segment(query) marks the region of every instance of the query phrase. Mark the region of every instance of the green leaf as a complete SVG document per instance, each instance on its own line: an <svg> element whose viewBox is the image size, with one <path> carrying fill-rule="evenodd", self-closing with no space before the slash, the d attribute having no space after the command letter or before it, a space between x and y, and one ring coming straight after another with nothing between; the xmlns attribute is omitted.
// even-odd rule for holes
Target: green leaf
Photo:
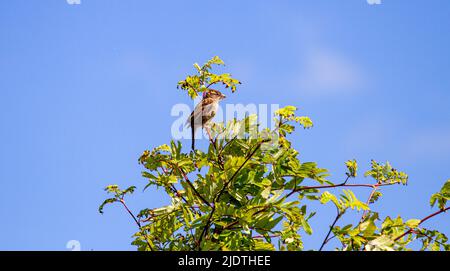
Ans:
<svg viewBox="0 0 450 271"><path fill-rule="evenodd" d="M270 251L275 250L275 248L273 244L264 242L258 240L258 241L255 242L254 249L257 251Z"/></svg>
<svg viewBox="0 0 450 271"><path fill-rule="evenodd" d="M371 241L365 247L367 251L392 251L394 250L393 245L394 245L394 241L387 236L383 235L382 235Z"/></svg>
<svg viewBox="0 0 450 271"><path fill-rule="evenodd" d="M382 195L383 194L379 191L375 191L370 199L369 203L371 204L376 202Z"/></svg>
<svg viewBox="0 0 450 271"><path fill-rule="evenodd" d="M311 227L308 222L307 222L303 216L300 217L300 222L303 228L308 235L312 235L313 232Z"/></svg>
<svg viewBox="0 0 450 271"><path fill-rule="evenodd" d="M326 191L322 193L320 200L321 203L324 204L329 203L327 202L332 201L338 209L341 209L341 205L336 196L332 194L327 191Z"/></svg>
<svg viewBox="0 0 450 271"><path fill-rule="evenodd" d="M412 228L416 228L419 224L422 221L419 219L411 219L405 222L405 223L408 227Z"/></svg>
<svg viewBox="0 0 450 271"><path fill-rule="evenodd" d="M430 199L430 204L433 208L436 203L437 201L439 209L445 209L446 204L449 199L450 201L450 180L447 180L446 182L441 189L440 192L433 194Z"/></svg>
<svg viewBox="0 0 450 271"><path fill-rule="evenodd" d="M270 186L266 187L261 193L261 195L264 199L268 199L270 195L271 191L271 187Z"/></svg>
<svg viewBox="0 0 450 271"><path fill-rule="evenodd" d="M313 127L313 123L311 119L310 118L305 116L300 116L302 117L296 117L295 116L294 121L298 123L306 129L309 128Z"/></svg>
<svg viewBox="0 0 450 271"><path fill-rule="evenodd" d="M281 116L287 118L294 116L295 112L298 109L294 106L289 106L291 105L284 107L279 109L275 111L275 115Z"/></svg>
<svg viewBox="0 0 450 271"><path fill-rule="evenodd" d="M398 183L401 184L406 185L408 180L408 175L405 173L397 170L393 168L392 167L388 161L384 165L372 160L371 165L371 170L367 171L364 176L370 176L376 180L380 183L389 184L394 184Z"/></svg>
<svg viewBox="0 0 450 271"><path fill-rule="evenodd" d="M98 209L99 213L103 214L103 210L105 205L113 203L119 201L115 198L109 198L107 199L100 205Z"/></svg>
<svg viewBox="0 0 450 271"><path fill-rule="evenodd" d="M357 176L357 172L358 166L356 160L349 160L345 163L348 170L347 174L349 177L353 177L353 178Z"/></svg>

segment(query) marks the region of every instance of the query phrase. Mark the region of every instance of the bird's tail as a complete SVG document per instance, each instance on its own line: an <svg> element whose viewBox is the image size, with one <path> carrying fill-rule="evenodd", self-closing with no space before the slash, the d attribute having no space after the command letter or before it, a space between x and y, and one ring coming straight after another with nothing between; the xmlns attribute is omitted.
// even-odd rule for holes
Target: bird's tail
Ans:
<svg viewBox="0 0 450 271"><path fill-rule="evenodd" d="M195 151L195 133L194 118L192 118L190 122L191 129L192 143L192 151Z"/></svg>

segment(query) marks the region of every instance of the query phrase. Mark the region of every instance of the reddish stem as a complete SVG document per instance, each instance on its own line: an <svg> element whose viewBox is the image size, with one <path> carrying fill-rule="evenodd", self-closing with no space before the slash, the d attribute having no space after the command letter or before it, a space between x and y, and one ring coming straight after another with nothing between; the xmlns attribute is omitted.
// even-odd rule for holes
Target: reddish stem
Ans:
<svg viewBox="0 0 450 271"><path fill-rule="evenodd" d="M418 226L420 225L429 219L430 219L435 216L445 212L450 209L450 206L435 212L422 219L421 220L418 225ZM408 234L412 233L414 230L415 229L411 228L410 229L406 231L406 232L394 239L394 241L396 241L400 239Z"/></svg>

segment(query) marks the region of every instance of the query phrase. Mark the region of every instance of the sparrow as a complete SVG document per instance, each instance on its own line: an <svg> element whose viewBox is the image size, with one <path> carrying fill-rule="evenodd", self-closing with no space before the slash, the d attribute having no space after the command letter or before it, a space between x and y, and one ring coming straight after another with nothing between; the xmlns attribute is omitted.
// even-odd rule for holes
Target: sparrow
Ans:
<svg viewBox="0 0 450 271"><path fill-rule="evenodd" d="M187 125L191 127L192 137L192 150L195 150L195 133L198 128L205 128L217 113L219 102L227 97L219 91L213 89L209 89L209 90L205 92L202 100L197 105L194 110L190 115L186 123Z"/></svg>

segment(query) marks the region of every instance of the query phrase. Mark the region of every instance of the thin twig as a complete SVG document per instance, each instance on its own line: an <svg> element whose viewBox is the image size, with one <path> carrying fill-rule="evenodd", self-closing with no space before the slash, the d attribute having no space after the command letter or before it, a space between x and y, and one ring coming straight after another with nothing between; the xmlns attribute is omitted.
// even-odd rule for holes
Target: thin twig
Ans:
<svg viewBox="0 0 450 271"><path fill-rule="evenodd" d="M421 229L413 229L415 230L411 231L417 235L421 234L422 235L428 238L429 241L433 241L437 243L442 246L445 246L446 244L441 242L429 235L424 232L423 233ZM428 248L428 247L429 246L425 247Z"/></svg>
<svg viewBox="0 0 450 271"><path fill-rule="evenodd" d="M211 203L206 200L196 189L192 183L187 176L183 169L181 169L177 164L177 168L182 175L185 180L189 185L196 195L207 205L211 207L212 207Z"/></svg>
<svg viewBox="0 0 450 271"><path fill-rule="evenodd" d="M185 203L189 205L189 204L186 198L180 193L179 192L176 188L174 184L169 184L171 185L167 187L176 195L176 196L181 198ZM171 175L172 171L173 173L173 169L172 167L170 174L165 167L161 167L162 170L165 175ZM190 206L190 207L194 213L195 212L197 211L192 207L194 206Z"/></svg>
<svg viewBox="0 0 450 271"><path fill-rule="evenodd" d="M251 158L256 152L264 142L262 141L258 143L258 144L253 151L249 154L245 160L232 176L224 185L217 195L216 196L214 200L214 203L220 200L220 198L228 186L233 180L237 175L239 172ZM199 248L200 251L201 249L201 243L203 238L208 230L210 226L212 217L215 212L216 208L215 204L214 204L210 213L207 219L207 221L199 238L198 244Z"/></svg>
<svg viewBox="0 0 450 271"><path fill-rule="evenodd" d="M220 200L220 198L222 194L228 186L234 179L240 171L245 165L253 156L258 150L261 146L263 142L259 142L253 151L249 154L245 160L232 176L224 185L217 196L217 200L216 201Z"/></svg>
<svg viewBox="0 0 450 271"><path fill-rule="evenodd" d="M218 152L218 156L219 164L220 165L222 170L224 169L223 158L222 154L223 152L230 143L234 141L237 137L237 135L234 137L226 143L225 144Z"/></svg>
<svg viewBox="0 0 450 271"><path fill-rule="evenodd" d="M435 212L431 214L420 220L419 224L417 226L421 225L423 223L429 219L435 216L445 212L450 209L450 206ZM411 228L405 232L401 235L395 238L394 241L396 241L400 239L408 234L412 233L414 230L415 229Z"/></svg>
<svg viewBox="0 0 450 271"><path fill-rule="evenodd" d="M366 202L367 206L368 204L369 206L370 202L378 189L378 186L374 186ZM366 216L368 212L368 210L364 210L360 220L359 223L360 224L362 223Z"/></svg>
<svg viewBox="0 0 450 271"><path fill-rule="evenodd" d="M130 215L133 219L139 228L141 228L141 225L139 221L135 216L130 210L125 203L123 199L121 199L120 202L124 207L126 210Z"/></svg>
<svg viewBox="0 0 450 271"><path fill-rule="evenodd" d="M267 238L265 237L267 236L258 235L254 236L252 238L258 239ZM281 236L279 235L270 235L268 236L266 237L272 238L277 238Z"/></svg>
<svg viewBox="0 0 450 271"><path fill-rule="evenodd" d="M169 187L173 193L174 193L176 197L180 197L185 203L188 203L187 199L176 189L175 185L171 184Z"/></svg>
<svg viewBox="0 0 450 271"><path fill-rule="evenodd" d="M184 179L189 185L196 195L207 205L211 207L211 203L210 203L197 191L195 187L189 179L183 169L178 166L178 164L173 163L170 161L162 160L158 160L158 161L167 163L168 164L172 166L172 170L176 168L180 173ZM167 174L167 171L162 167L161 167L166 174Z"/></svg>
<svg viewBox="0 0 450 271"><path fill-rule="evenodd" d="M226 147L232 143L237 137L237 135L235 136L230 140L226 143L225 144L220 151L219 154L223 154L222 153L226 148Z"/></svg>
<svg viewBox="0 0 450 271"><path fill-rule="evenodd" d="M195 206L190 205L186 198L176 189L175 185L171 184L169 187L171 190L175 195L175 196L180 197L193 212L198 214L201 215L200 211L196 210L196 208L200 208Z"/></svg>
<svg viewBox="0 0 450 271"><path fill-rule="evenodd" d="M331 235L332 230L337 222L343 214L343 212L342 214L338 208L337 210L337 214L334 221L333 222L330 226L329 230L319 249L319 251L322 251L323 248L328 241L332 239L330 238L329 240L330 233Z"/></svg>
<svg viewBox="0 0 450 271"><path fill-rule="evenodd" d="M305 186L297 188L296 188L290 192L287 196L288 197L297 192L305 190L314 189L330 188L343 187L367 187L371 188L383 186L387 186L395 184L398 184L396 183L374 184L346 184L344 181L343 183L332 185L311 186Z"/></svg>
<svg viewBox="0 0 450 271"><path fill-rule="evenodd" d="M213 146L218 155L217 156L217 161L219 166L221 170L224 170L224 164L221 158L220 153L218 150L216 145L217 137L214 140L213 137L211 135L210 129L207 127L205 127L205 129L207 132L210 142Z"/></svg>
<svg viewBox="0 0 450 271"><path fill-rule="evenodd" d="M120 199L120 202L133 219L139 228L140 231L142 231L142 227L140 222L130 210L123 199L124 198ZM145 238L148 246L151 251L153 251L153 249L148 240L147 234L146 236L145 234Z"/></svg>

